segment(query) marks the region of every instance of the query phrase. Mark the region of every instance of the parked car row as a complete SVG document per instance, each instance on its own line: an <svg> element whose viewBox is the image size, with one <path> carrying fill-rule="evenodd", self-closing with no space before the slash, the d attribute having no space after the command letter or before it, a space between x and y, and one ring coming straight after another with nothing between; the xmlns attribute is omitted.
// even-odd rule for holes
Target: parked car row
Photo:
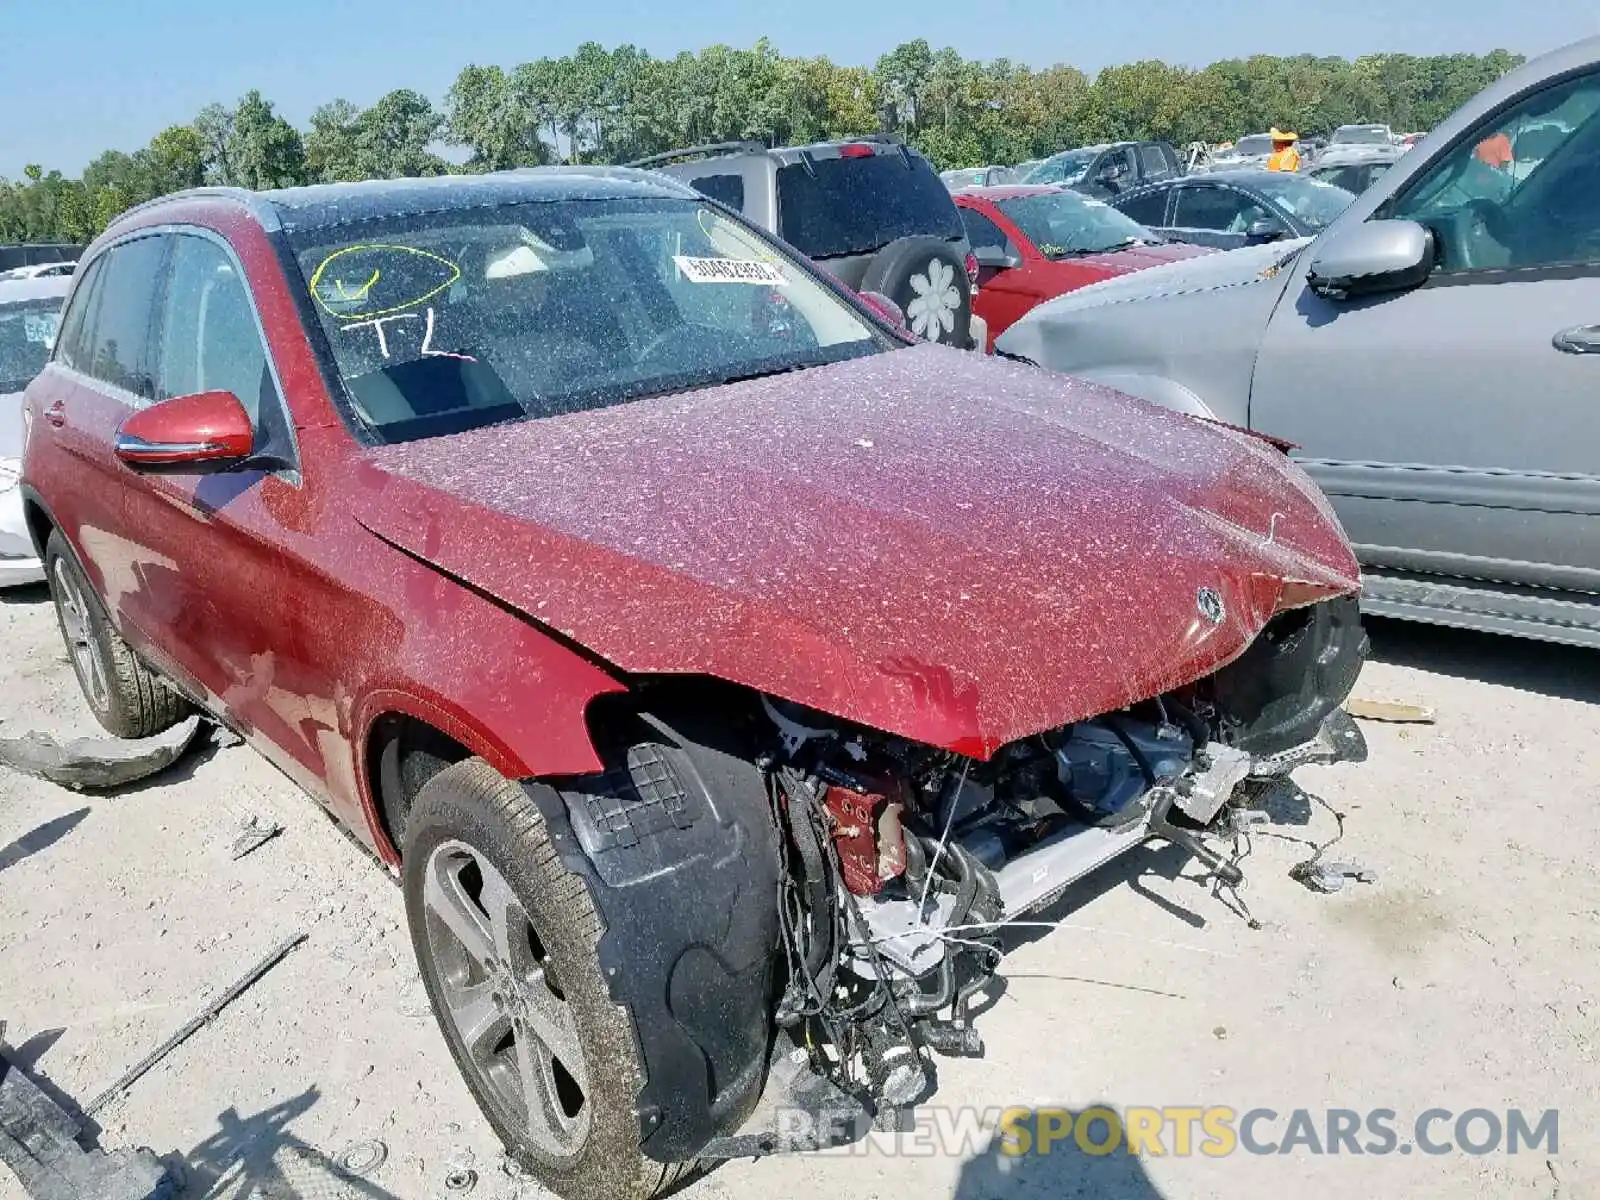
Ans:
<svg viewBox="0 0 1600 1200"><path fill-rule="evenodd" d="M1000 337L997 349L1179 409L1251 427L1296 443L1296 455L1330 497L1362 560L1368 611L1600 646L1600 472L1596 471L1595 400L1600 391L1600 106L1600 40L1590 40L1529 63L1491 86L1395 162L1310 239L1254 246L1091 286L1037 308Z"/></svg>

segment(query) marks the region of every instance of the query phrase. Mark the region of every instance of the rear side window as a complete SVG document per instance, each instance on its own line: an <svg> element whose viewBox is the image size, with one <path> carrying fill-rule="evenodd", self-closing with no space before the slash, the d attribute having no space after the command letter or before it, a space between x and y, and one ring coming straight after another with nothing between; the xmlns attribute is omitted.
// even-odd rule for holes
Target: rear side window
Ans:
<svg viewBox="0 0 1600 1200"><path fill-rule="evenodd" d="M925 235L954 240L963 236L963 228L948 190L926 161L919 156L888 153L859 158L816 159L811 165L797 164L780 168L777 173L780 237L813 259L874 252L902 237Z"/></svg>
<svg viewBox="0 0 1600 1200"><path fill-rule="evenodd" d="M1198 186L1179 189L1173 223L1174 227L1210 230L1227 230L1240 219L1248 203L1244 195L1229 188Z"/></svg>
<svg viewBox="0 0 1600 1200"><path fill-rule="evenodd" d="M1158 228L1166 225L1165 216L1169 191L1164 189L1133 196L1126 200L1119 200L1115 206L1126 215L1135 221L1150 228Z"/></svg>
<svg viewBox="0 0 1600 1200"><path fill-rule="evenodd" d="M1139 154L1144 175L1147 179L1154 180L1164 179L1172 173L1163 147L1155 143L1145 143L1139 147Z"/></svg>
<svg viewBox="0 0 1600 1200"><path fill-rule="evenodd" d="M691 182L691 186L705 196L724 204L736 211L743 211L745 196L744 180L740 174L719 174L696 179Z"/></svg>
<svg viewBox="0 0 1600 1200"><path fill-rule="evenodd" d="M996 223L980 212L970 208L957 207L967 233L968 240L973 249L984 247L990 247L1004 251L1010 248L1009 239Z"/></svg>
<svg viewBox="0 0 1600 1200"><path fill-rule="evenodd" d="M86 338L86 331L93 331L93 311L98 305L100 269L105 260L103 255L91 263L72 292L57 341L55 359L69 368L87 373L92 356L92 347Z"/></svg>
<svg viewBox="0 0 1600 1200"><path fill-rule="evenodd" d="M150 349L157 285L164 269L168 242L163 236L150 236L127 242L108 251L99 273L92 328L82 331L88 343L88 365L79 367L95 378L145 399L155 398L154 369Z"/></svg>

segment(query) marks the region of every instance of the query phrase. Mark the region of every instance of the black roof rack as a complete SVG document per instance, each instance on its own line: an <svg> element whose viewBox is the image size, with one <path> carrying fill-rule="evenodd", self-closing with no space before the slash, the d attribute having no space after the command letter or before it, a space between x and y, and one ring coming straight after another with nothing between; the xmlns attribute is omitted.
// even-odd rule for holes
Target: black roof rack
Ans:
<svg viewBox="0 0 1600 1200"><path fill-rule="evenodd" d="M645 168L677 160L710 157L740 153L768 153L768 147L758 141L744 140L704 144L682 148L634 160L623 165L633 168Z"/></svg>

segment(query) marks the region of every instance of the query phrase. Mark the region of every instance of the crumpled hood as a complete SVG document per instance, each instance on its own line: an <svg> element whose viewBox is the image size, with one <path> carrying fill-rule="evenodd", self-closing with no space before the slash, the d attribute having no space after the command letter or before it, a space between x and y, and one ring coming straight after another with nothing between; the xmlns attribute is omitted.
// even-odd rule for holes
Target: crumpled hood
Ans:
<svg viewBox="0 0 1600 1200"><path fill-rule="evenodd" d="M1275 278L1279 273L1272 268L1313 239L1299 238L1190 257L1097 283L1052 300L1031 310L997 341L997 350L1032 357L1018 342L1026 342L1027 334L1018 335L1017 330L1049 321L1049 317L1107 305L1231 287Z"/></svg>
<svg viewBox="0 0 1600 1200"><path fill-rule="evenodd" d="M1132 702L1202 676L1239 654L1278 606L1286 580L1304 583L1298 601L1357 588L1358 569L1326 502L1299 470L1268 444L1079 381L961 351L921 345L833 366L587 412L371 450L353 499L357 520L387 541L497 597L627 672L708 673L921 742L984 757L1007 742ZM1226 615L1217 615L1201 589L1215 590Z"/></svg>

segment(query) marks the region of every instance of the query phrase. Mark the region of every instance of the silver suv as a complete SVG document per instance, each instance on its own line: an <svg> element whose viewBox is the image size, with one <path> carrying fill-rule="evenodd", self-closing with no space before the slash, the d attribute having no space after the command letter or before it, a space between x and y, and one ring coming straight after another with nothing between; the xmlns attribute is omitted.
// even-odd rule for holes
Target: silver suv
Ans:
<svg viewBox="0 0 1600 1200"><path fill-rule="evenodd" d="M977 266L949 191L923 155L891 135L876 135L772 150L757 142L720 143L679 149L627 164L671 175L781 237L853 291L881 293L901 308L911 332L922 338L964 348L987 345L987 337L975 337L971 303Z"/></svg>

